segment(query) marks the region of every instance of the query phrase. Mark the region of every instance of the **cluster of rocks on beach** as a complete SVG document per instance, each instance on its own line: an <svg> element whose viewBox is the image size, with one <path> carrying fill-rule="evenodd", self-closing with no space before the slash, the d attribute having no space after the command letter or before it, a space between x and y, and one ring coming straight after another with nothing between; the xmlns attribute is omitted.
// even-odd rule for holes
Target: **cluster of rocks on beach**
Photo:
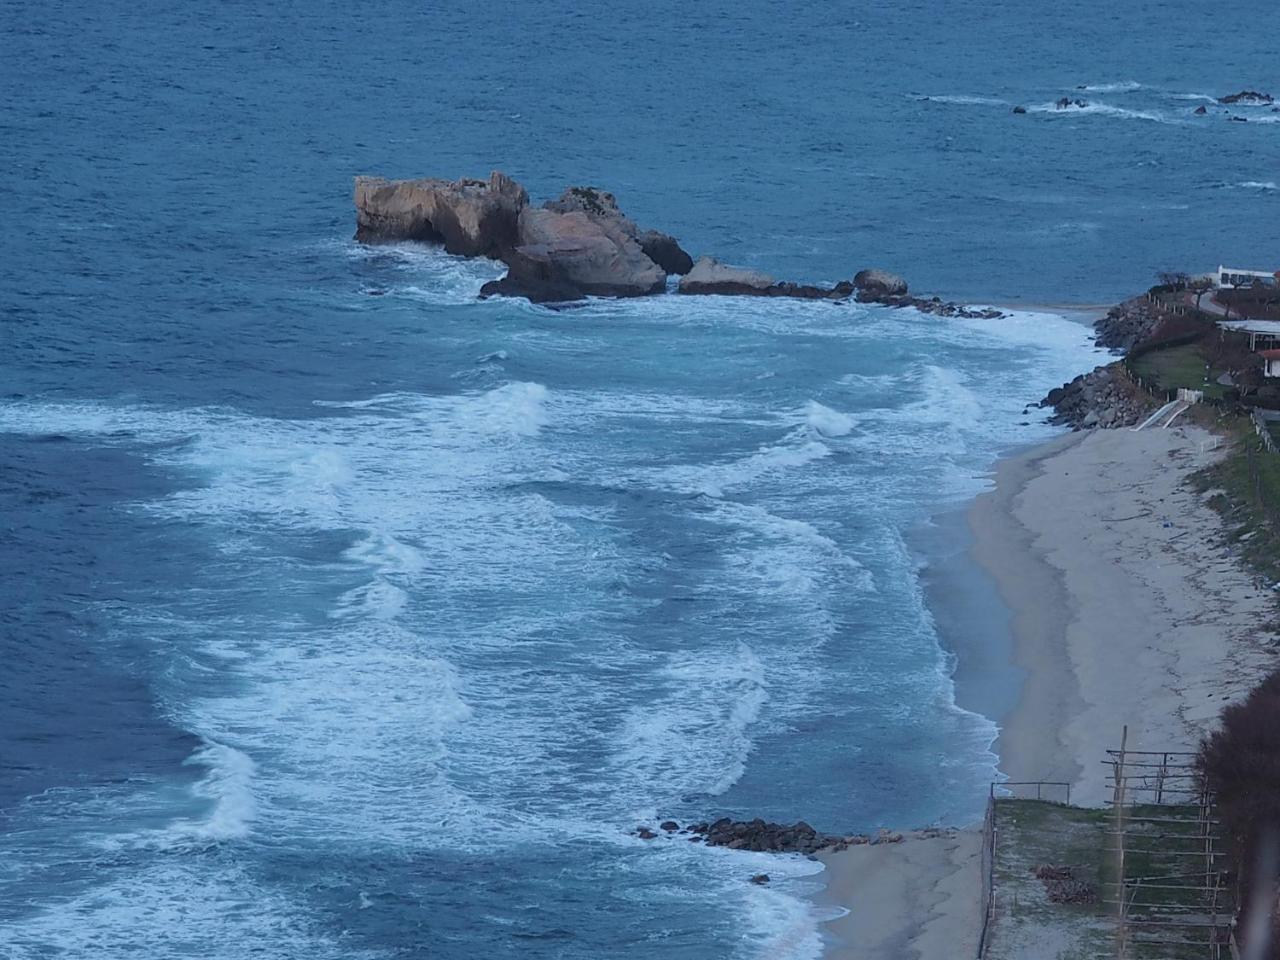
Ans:
<svg viewBox="0 0 1280 960"><path fill-rule="evenodd" d="M451 254L498 259L507 265L507 275L484 285L480 296L517 296L541 303L571 302L587 297L638 297L665 293L669 276L680 276L676 292L687 295L730 295L838 301L848 299L916 309L939 316L995 319L1004 315L998 310L971 308L939 299L913 297L904 278L883 270L867 269L830 287L782 281L760 271L726 264L706 255L695 260L674 237L657 230L641 228L621 211L613 194L595 187L571 186L556 199L534 207L524 187L502 172L493 172L487 180L391 179L356 177L354 196L357 215L356 239L367 244L412 241L441 244Z"/></svg>
<svg viewBox="0 0 1280 960"><path fill-rule="evenodd" d="M1055 411L1050 422L1069 425L1076 429L1113 428L1135 425L1146 418L1157 408L1148 395L1137 387L1119 362L1096 368L1049 392L1040 405L1053 407Z"/></svg>
<svg viewBox="0 0 1280 960"><path fill-rule="evenodd" d="M782 824L756 819L745 821L722 818L712 822L691 823L683 826L672 820L661 822L656 829L641 825L633 833L641 839L652 840L664 835L683 836L690 842L756 852L815 854L825 851L837 852L859 845L902 842L903 834L883 829L872 835L845 835L821 833L803 821L792 824ZM940 835L940 830L924 830L921 835Z"/></svg>

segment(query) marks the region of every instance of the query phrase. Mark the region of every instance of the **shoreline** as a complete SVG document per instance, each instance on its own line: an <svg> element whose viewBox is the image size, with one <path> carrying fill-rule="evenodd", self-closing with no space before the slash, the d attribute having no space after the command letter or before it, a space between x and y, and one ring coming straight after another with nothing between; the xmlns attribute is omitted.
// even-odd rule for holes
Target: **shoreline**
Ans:
<svg viewBox="0 0 1280 960"><path fill-rule="evenodd" d="M1035 446L1012 449L993 465L994 488L977 496L961 515L971 539L968 548L945 562L974 565L978 571L939 573L943 591L956 592L980 573L990 580L1008 617L1008 639L992 641L964 632L978 621L963 613L982 598L931 598L937 619L957 617L959 626L938 633L954 656L957 704L989 715L1000 727L993 748L1009 780L1058 780L1072 783L1072 803L1100 807L1107 800L1105 750L1117 745L1126 724L1131 749L1193 749L1226 704L1242 698L1276 664L1265 626L1275 615L1276 597L1225 543L1225 523L1185 481L1223 454L1215 434L1189 423L1170 429L1074 431ZM855 960L889 955L927 960L942 950L973 956L981 923L980 827L968 827L946 838L860 848L823 856L827 887L820 900L849 909L848 915L826 923L828 959ZM1012 705L987 672L998 649L1011 650L1011 663L998 665L1003 676L1023 676Z"/></svg>

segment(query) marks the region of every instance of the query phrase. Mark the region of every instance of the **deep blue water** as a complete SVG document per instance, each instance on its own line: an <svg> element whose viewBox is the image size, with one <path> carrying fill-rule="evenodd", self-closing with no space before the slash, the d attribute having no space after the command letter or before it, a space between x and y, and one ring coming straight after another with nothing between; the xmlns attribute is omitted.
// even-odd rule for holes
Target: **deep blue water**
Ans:
<svg viewBox="0 0 1280 960"><path fill-rule="evenodd" d="M660 5L579 13L569 5L123 5L6 3L0 20L0 512L0 953L7 957L814 957L822 940L808 900L815 864L630 837L637 823L725 814L806 820L828 830L972 821L996 769L993 720L958 708L912 531L976 491L999 450L1053 433L1023 406L1097 359L1080 324L1029 307L1000 322L947 321L863 306L666 297L557 311L474 296L496 267L410 246L365 250L351 243L353 174L461 176L506 169L541 199L582 181L608 186L638 221L674 232L689 248L800 280L836 280L872 263L902 271L920 291L985 302L1103 302L1147 286L1157 268L1265 265L1277 247L1279 112L1214 107L1212 95L1280 86L1264 32L1214 32L1194 3L1075 4L1068 16L1030 4ZM1084 111L1052 111L1062 94L1088 98Z"/></svg>

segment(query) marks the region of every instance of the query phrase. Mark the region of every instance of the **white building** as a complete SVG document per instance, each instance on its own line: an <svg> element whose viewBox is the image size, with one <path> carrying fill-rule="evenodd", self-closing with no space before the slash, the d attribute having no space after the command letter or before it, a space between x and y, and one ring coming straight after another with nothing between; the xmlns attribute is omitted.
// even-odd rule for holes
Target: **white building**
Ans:
<svg viewBox="0 0 1280 960"><path fill-rule="evenodd" d="M1230 268L1220 265L1217 272L1215 280L1218 289L1231 289L1256 285L1276 287L1280 283L1280 271L1272 272L1248 270L1236 268Z"/></svg>
<svg viewBox="0 0 1280 960"><path fill-rule="evenodd" d="M1266 320L1219 320L1219 327L1249 334L1249 349L1259 355L1264 360L1264 374L1268 377L1280 377L1280 321Z"/></svg>

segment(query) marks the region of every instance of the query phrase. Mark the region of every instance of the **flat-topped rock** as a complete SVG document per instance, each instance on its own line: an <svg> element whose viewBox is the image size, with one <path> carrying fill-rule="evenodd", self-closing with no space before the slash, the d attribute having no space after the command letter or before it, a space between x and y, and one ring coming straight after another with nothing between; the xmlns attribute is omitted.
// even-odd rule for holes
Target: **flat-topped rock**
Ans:
<svg viewBox="0 0 1280 960"><path fill-rule="evenodd" d="M523 187L505 174L494 171L487 180L461 179L454 181L427 179L390 181L382 178L361 176L355 179L354 198L357 214L356 240L367 243L414 241L441 243L448 252L465 256L498 256L516 243L520 212L528 206L528 196Z"/></svg>
<svg viewBox="0 0 1280 960"><path fill-rule="evenodd" d="M775 283L774 278L759 271L726 265L711 257L703 257L698 259L689 272L681 279L678 289L683 294L768 295L768 291Z"/></svg>

